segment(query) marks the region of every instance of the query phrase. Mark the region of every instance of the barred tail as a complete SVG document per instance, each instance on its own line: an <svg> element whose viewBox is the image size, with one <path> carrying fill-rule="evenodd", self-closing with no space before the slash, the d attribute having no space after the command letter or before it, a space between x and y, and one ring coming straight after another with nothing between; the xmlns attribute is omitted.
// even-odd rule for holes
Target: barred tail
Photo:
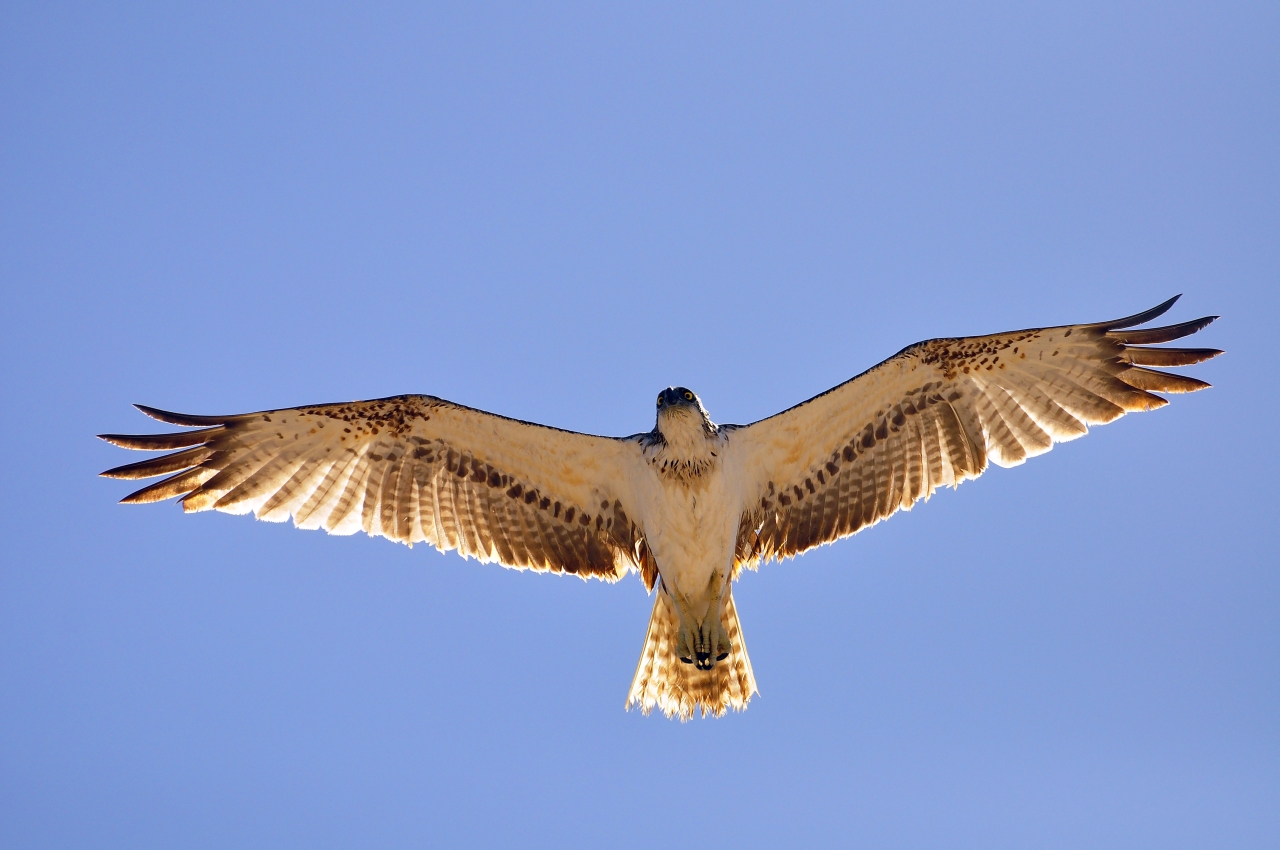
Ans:
<svg viewBox="0 0 1280 850"><path fill-rule="evenodd" d="M679 617L664 588L659 587L640 660L627 698L626 709L636 706L646 715L656 706L669 717L678 717L683 721L690 719L700 707L702 715L722 716L727 709L744 710L752 695L758 692L733 601L731 584L727 589L721 621L732 645L729 655L709 670L698 670L694 665L681 662L676 654Z"/></svg>

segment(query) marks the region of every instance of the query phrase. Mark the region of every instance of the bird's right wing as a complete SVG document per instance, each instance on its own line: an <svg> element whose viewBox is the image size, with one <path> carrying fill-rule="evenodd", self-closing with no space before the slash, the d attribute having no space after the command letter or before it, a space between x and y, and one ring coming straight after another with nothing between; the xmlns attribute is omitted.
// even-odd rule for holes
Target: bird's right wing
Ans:
<svg viewBox="0 0 1280 850"><path fill-rule="evenodd" d="M737 560L741 566L793 555L853 533L927 497L937 488L981 475L990 461L1010 467L1087 432L1088 426L1110 422L1128 412L1150 410L1168 403L1152 392L1182 393L1209 387L1204 381L1147 368L1191 365L1221 354L1218 350L1141 347L1182 338L1207 326L1216 316L1144 331L1130 329L1163 314L1177 298L1142 313L1110 322L1032 329L978 337L931 340L915 344L852 380L774 417L728 431L730 451L742 475L746 509L740 523Z"/></svg>
<svg viewBox="0 0 1280 850"><path fill-rule="evenodd" d="M185 511L217 510L279 522L292 517L297 526L347 535L358 530L409 544L420 542L506 566L617 580L630 569L642 569L649 584L657 577L641 533L628 515L631 497L627 483L642 462L637 440L591 436L510 419L427 396L400 396L378 400L300 407L229 416L189 416L140 407L147 415L167 423L198 428L169 435L102 435L109 442L128 449L181 451L103 472L108 477L134 479L177 473L124 498L125 503L145 503L181 496Z"/></svg>

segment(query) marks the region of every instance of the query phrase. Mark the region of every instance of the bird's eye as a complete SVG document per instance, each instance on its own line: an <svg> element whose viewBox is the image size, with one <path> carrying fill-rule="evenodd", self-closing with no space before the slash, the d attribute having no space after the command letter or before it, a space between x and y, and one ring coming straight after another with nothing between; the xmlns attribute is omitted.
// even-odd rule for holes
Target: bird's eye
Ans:
<svg viewBox="0 0 1280 850"><path fill-rule="evenodd" d="M659 395L657 399L657 406L661 407L663 403L664 399L662 395Z"/></svg>
<svg viewBox="0 0 1280 850"><path fill-rule="evenodd" d="M694 397L692 393L686 390L683 394L684 398L689 401L692 401Z"/></svg>

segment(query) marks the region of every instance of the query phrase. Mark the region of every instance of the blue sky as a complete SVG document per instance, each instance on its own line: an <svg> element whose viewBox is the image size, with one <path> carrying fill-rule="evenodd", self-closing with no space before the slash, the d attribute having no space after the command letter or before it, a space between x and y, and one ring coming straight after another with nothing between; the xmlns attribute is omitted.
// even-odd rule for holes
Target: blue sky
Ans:
<svg viewBox="0 0 1280 850"><path fill-rule="evenodd" d="M0 237L5 466L0 488L0 841L7 847L652 846L653 842L899 847L1275 847L1280 840L1280 584L1274 551L1274 342L1280 295L1280 11L1275 4L833 5L288 6L7 5L0 9ZM416 391L573 430L622 435L651 428L653 393L671 383L694 387L718 422L751 422L826 389L919 339L1124 316L1183 291L1172 320L1222 314L1195 342L1229 351L1193 372L1216 387L1107 427L1014 470L998 470L852 539L745 577L734 592L761 692L743 715L683 724L621 710L652 603L635 578L614 586L505 571L432 551L160 506L117 507L129 484L94 477L129 456L91 436L150 429L129 402L214 414Z"/></svg>

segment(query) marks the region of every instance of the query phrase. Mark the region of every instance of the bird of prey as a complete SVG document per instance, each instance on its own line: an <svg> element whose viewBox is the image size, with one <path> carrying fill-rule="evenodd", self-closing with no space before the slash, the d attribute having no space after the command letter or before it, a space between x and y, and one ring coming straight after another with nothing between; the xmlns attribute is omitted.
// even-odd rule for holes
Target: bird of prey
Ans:
<svg viewBox="0 0 1280 850"><path fill-rule="evenodd" d="M498 416L422 394L222 416L192 416L138 406L148 417L194 430L138 436L101 435L123 449L178 451L101 473L113 478L136 479L176 473L121 500L132 505L179 497L185 511L217 510L341 534L363 531L412 545L419 542L508 567L616 581L633 570L656 599L626 705L685 719L743 709L757 689L732 596L732 583L744 568L791 556L850 535L995 465L1012 466L1123 415L1168 404L1157 392L1182 393L1209 387L1204 381L1147 368L1193 365L1222 353L1212 349L1147 347L1193 334L1217 317L1143 330L1133 329L1165 313L1178 298L1120 320L919 342L823 394L748 426L715 425L695 392L672 386L658 393L653 430L621 438L593 436Z"/></svg>

